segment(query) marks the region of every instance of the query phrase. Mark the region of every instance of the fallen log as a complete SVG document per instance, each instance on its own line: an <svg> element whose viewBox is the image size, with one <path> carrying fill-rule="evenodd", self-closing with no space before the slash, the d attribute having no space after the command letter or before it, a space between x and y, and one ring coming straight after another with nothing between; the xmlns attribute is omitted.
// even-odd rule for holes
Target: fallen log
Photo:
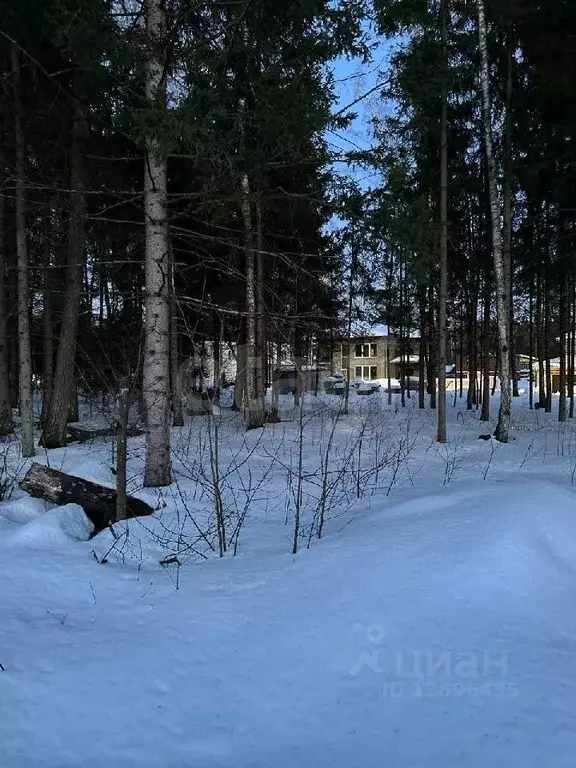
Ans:
<svg viewBox="0 0 576 768"><path fill-rule="evenodd" d="M68 437L67 442L78 442L82 443L94 439L102 437L115 437L118 433L118 426L98 428L79 424L72 425L68 424L67 429ZM132 437L144 434L143 430L136 428L138 427L128 426L126 432L126 437Z"/></svg>
<svg viewBox="0 0 576 768"><path fill-rule="evenodd" d="M73 503L80 505L93 524L95 529L93 535L103 530L116 520L116 490L92 482L48 467L34 462L20 484L20 488L36 498L41 498L52 502L58 505ZM128 496L126 502L126 518L151 515L154 510L145 502L134 497Z"/></svg>

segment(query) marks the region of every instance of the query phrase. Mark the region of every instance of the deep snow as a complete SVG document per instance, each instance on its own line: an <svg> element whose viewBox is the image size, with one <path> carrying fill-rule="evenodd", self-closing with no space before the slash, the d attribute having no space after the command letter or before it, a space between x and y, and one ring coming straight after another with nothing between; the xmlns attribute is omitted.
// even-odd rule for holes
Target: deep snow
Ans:
<svg viewBox="0 0 576 768"><path fill-rule="evenodd" d="M315 469L332 434L331 470L344 466L349 476L335 489L324 538L306 549L306 530L298 556L290 555L294 478L299 446L297 421L243 436L232 422L222 422L221 447L226 504L239 515L250 501L236 556L219 559L194 526L210 529L211 497L200 468L207 463L206 431L201 420L175 434L178 487L161 494L141 490L142 442L131 441L130 488L162 507L157 518L120 525L93 540L81 509L72 505L52 511L18 491L0 505L0 693L0 767L5 768L119 768L248 767L381 768L574 766L576 731L571 719L576 701L576 530L574 478L576 431L516 401L514 440L506 447L476 439L488 429L460 407L450 410L451 445L444 449L432 444L434 413L385 406L386 394L354 399L352 416L334 421L317 406L307 418L304 433L303 526L311 523L319 494ZM51 464L101 482L113 482L109 441L49 452ZM181 565L160 566L159 560L177 551ZM389 457L375 476L374 450ZM357 449L359 429L368 448ZM358 452L361 466L346 462Z"/></svg>

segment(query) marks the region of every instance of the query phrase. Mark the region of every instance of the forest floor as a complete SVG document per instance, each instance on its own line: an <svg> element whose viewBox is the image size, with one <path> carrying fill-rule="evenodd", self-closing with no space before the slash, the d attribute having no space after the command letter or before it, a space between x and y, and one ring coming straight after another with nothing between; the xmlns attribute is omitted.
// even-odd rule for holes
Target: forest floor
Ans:
<svg viewBox="0 0 576 768"><path fill-rule="evenodd" d="M57 508L26 496L16 485L27 467L14 446L4 446L5 500L0 503L0 764L1 768L213 768L325 768L404 768L573 766L576 742L573 719L576 693L576 423L557 424L556 415L528 409L526 395L514 400L514 424L509 445L477 439L492 430L459 400L448 408L450 443L442 447L434 442L435 412L418 410L414 398L402 409L397 395L389 407L384 393L352 398L350 416L342 415L335 396L307 397L301 419L286 397L282 423L244 434L239 417L226 409L213 422L201 417L173 432L175 484L164 490L143 489L144 438L129 440L129 490L157 507L156 515L124 522L92 539L83 511L73 505ZM114 485L112 442L104 439L38 454L36 460L101 483ZM214 507L221 498L228 551L219 559ZM298 555L292 555L295 514L299 512Z"/></svg>

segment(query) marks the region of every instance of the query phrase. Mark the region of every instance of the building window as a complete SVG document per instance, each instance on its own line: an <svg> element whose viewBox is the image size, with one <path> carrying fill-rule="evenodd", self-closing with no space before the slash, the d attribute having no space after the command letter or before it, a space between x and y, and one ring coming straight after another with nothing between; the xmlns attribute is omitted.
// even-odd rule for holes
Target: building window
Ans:
<svg viewBox="0 0 576 768"><path fill-rule="evenodd" d="M377 344L375 343L365 344L355 344L355 358L372 357L377 357Z"/></svg>
<svg viewBox="0 0 576 768"><path fill-rule="evenodd" d="M377 370L377 366L355 366L355 378L364 380L369 381L374 380L378 378Z"/></svg>

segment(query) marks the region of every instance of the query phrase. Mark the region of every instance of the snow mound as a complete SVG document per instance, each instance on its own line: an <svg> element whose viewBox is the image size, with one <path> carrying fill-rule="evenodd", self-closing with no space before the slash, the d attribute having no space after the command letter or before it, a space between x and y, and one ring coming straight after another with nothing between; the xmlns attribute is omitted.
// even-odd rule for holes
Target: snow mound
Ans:
<svg viewBox="0 0 576 768"><path fill-rule="evenodd" d="M526 482L487 487L479 483L457 484L449 491L397 505L389 514L383 526L392 536L398 529L400 558L405 560L403 571L410 571L417 562L419 573L426 572L444 586L450 584L451 591L464 595L480 605L494 604L494 597L498 595L522 599L529 593L548 593L556 581L576 580L576 494L571 490L545 483ZM370 525L368 518L358 526ZM428 585L426 591L433 592L433 585Z"/></svg>
<svg viewBox="0 0 576 768"><path fill-rule="evenodd" d="M45 513L46 503L42 500L29 497L16 499L3 502L0 508L0 521L7 521L11 523L21 524L25 524L37 518Z"/></svg>
<svg viewBox="0 0 576 768"><path fill-rule="evenodd" d="M51 549L56 546L68 544L72 541L88 541L94 529L92 524L85 514L83 508L76 504L69 504L46 511L41 515L33 517L14 531L9 538L11 543L15 545Z"/></svg>
<svg viewBox="0 0 576 768"><path fill-rule="evenodd" d="M384 496L358 510L353 519L295 557L262 550L180 568L178 582L173 569L119 560L100 566L89 553L116 542L108 531L86 546L71 548L63 507L20 527L21 538L52 545L41 557L27 558L0 540L0 553L6 556L0 605L0 648L6 672L0 674L0 739L4 768L96 766L201 766L207 768L292 768L296 764L316 768L428 768L545 766L572 768L576 746L574 725L576 657L576 494L570 489L529 479L522 483L456 482L436 493L431 488L409 490L401 502ZM146 560L173 526L168 513L114 527ZM95 739L93 725L106 712L106 729ZM264 527L254 526L253 536L259 541ZM79 523L79 508L66 512Z"/></svg>

